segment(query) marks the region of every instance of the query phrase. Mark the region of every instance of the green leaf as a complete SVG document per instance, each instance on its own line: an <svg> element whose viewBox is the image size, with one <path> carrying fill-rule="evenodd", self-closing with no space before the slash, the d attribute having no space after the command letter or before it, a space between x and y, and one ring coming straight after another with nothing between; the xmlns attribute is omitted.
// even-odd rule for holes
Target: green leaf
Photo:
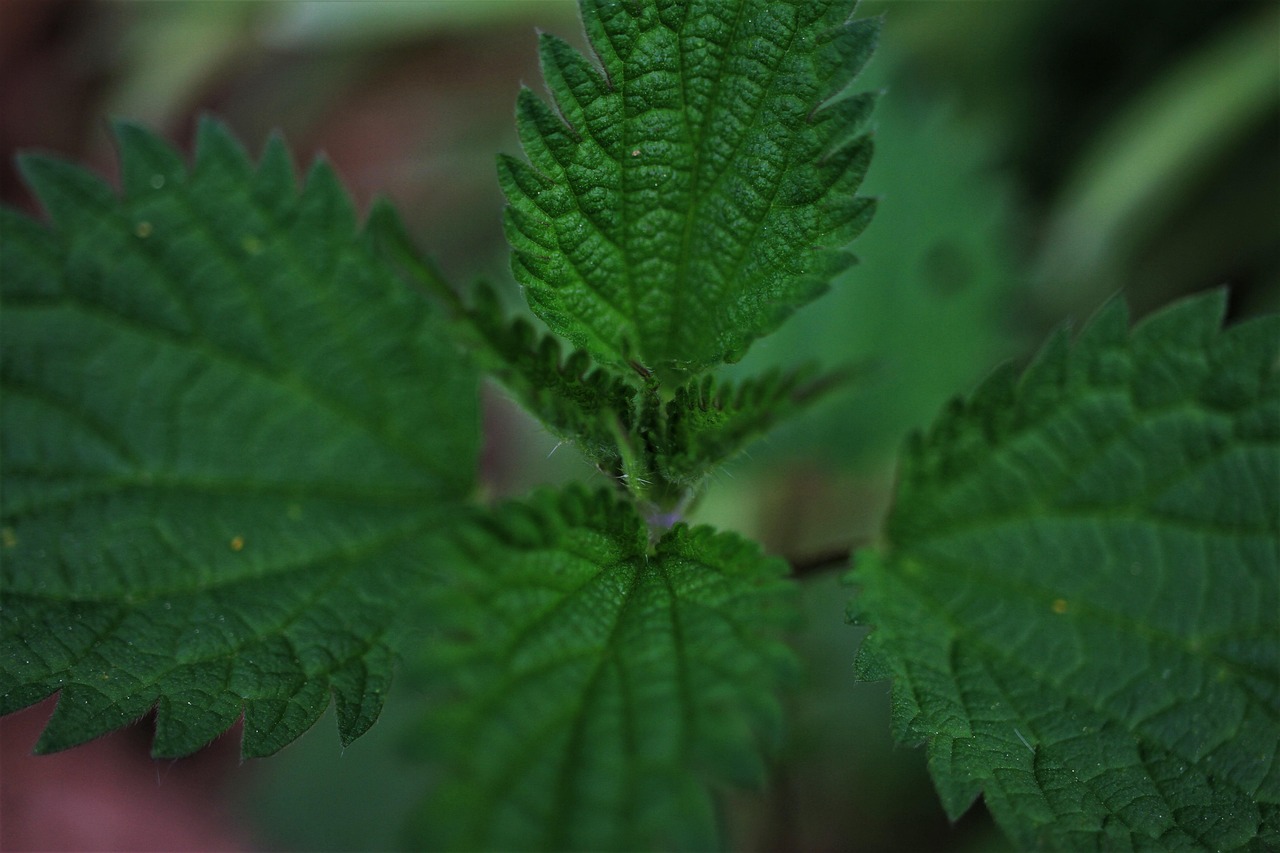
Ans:
<svg viewBox="0 0 1280 853"><path fill-rule="evenodd" d="M773 369L748 379L733 381L707 376L691 378L666 399L652 372L635 361L620 370L612 364L597 365L587 351L574 348L566 358L557 337L540 333L523 317L509 318L492 288L479 282L469 302L458 295L430 262L417 251L391 206L379 204L371 215L369 227L378 243L419 286L443 302L453 314L459 339L469 342L481 367L499 379L520 403L563 441L577 445L602 472L618 479L656 513L682 512L707 474L780 421L794 415L840 384L850 371L838 371L819 377L811 366L788 370Z"/></svg>
<svg viewBox="0 0 1280 853"><path fill-rule="evenodd" d="M420 824L427 841L447 849L706 849L715 845L715 819L705 785L761 781L760 750L774 738L780 709L773 693L779 674L791 668L791 654L775 637L792 615L794 601L783 563L734 535L677 525L651 548L647 528L632 506L604 494L574 488L505 507L481 527L464 531L461 563L475 567L450 585L441 607L443 636L430 646L445 685L456 694L432 725L429 741L440 746L450 770Z"/></svg>
<svg viewBox="0 0 1280 853"><path fill-rule="evenodd" d="M856 616L876 626L857 660L861 678L893 678L896 734L903 741L927 740L931 771L948 813L955 818L982 792L997 821L1021 847L1269 849L1280 843L1280 374L1276 372L1280 319L1273 316L1220 331L1225 300L1221 293L1183 301L1127 332L1126 312L1118 301L1101 312L1072 345L1063 334L1054 339L1020 379L1007 370L991 378L969 401L955 404L906 454L885 547L860 554L852 579L861 587Z"/></svg>
<svg viewBox="0 0 1280 853"><path fill-rule="evenodd" d="M871 53L879 26L875 21L850 21L852 0L673 0L652 4L582 0L583 19L601 69L551 35L541 37L542 64L554 109L526 89L518 99L518 127L528 163L507 156L500 160L500 180L510 203L506 220L515 271L535 312L557 333L606 362L621 366L638 361L668 384L681 384L686 375L739 357L753 340L777 327L794 309L818 296L853 257L840 249L866 226L873 202L855 195L870 159L872 145L863 132L874 98L842 94Z"/></svg>
<svg viewBox="0 0 1280 853"><path fill-rule="evenodd" d="M299 193L284 144L273 139L256 170L224 129L205 121L189 174L177 154L138 126L120 126L123 198L77 166L29 157L22 168L53 220L50 229L8 211L3 212L4 299L3 372L3 609L0 613L0 712L10 712L61 690L61 698L37 748L48 752L85 741L156 709L156 755L190 754L244 715L244 754L272 753L305 731L334 697L342 739L349 742L373 724L389 682L397 631L412 614L433 571L437 538L472 489L477 426L475 377L440 333L423 300L403 286L357 231L354 211L328 165L316 165Z"/></svg>
<svg viewBox="0 0 1280 853"><path fill-rule="evenodd" d="M712 469L736 455L775 424L800 412L843 383L849 376L836 372L819 375L811 365L785 372L774 368L760 376L736 382L708 376L680 388L665 406L665 419L651 440L655 443L655 466L667 481L695 487Z"/></svg>

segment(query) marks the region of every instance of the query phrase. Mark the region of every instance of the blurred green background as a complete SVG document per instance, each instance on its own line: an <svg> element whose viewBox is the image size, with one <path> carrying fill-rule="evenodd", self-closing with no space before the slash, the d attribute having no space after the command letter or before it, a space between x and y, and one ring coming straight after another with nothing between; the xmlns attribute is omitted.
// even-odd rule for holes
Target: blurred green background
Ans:
<svg viewBox="0 0 1280 853"><path fill-rule="evenodd" d="M730 371L740 374L811 359L868 365L865 380L757 445L718 476L695 518L757 536L775 553L800 560L871 539L891 496L893 455L905 432L923 426L948 398L969 388L1000 360L1026 357L1048 330L1065 320L1081 321L1106 298L1123 291L1138 316L1196 289L1230 286L1233 317L1280 309L1280 4L1263 0L967 0L866 0L860 12L885 17L882 49L857 86L884 91L875 122L877 154L864 191L880 198L878 217L853 246L862 262ZM479 275L513 289L507 264L493 154L518 151L512 117L519 84L540 88L533 30L543 28L582 44L572 0L421 0L417 2L71 2L7 0L0 7L0 192L7 204L32 207L11 163L17 149L48 149L114 173L106 117L138 118L186 146L201 112L222 117L255 153L270 132L283 131L301 164L323 151L363 207L382 193L397 203L414 235L461 287ZM847 592L834 571L806 579L807 626L795 640L810 669L803 685L788 696L792 724L769 791L726 797L726 836L735 850L1002 849L980 806L953 828L945 819L923 771L923 752L891 745L886 684L854 685L850 668L860 634L842 622ZM395 846L401 818L430 786L431 770L414 763L408 732L421 698L404 688L371 733L340 753L331 718L274 759L239 767L227 761L198 796L215 797L252 844L264 849L382 849ZM491 498L519 494L539 483L596 475L491 388L482 479Z"/></svg>

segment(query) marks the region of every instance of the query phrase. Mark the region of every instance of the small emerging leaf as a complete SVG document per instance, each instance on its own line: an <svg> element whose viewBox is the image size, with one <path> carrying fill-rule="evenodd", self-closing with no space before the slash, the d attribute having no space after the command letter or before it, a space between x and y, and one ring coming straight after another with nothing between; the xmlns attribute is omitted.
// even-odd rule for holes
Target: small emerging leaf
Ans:
<svg viewBox="0 0 1280 853"><path fill-rule="evenodd" d="M393 209L383 203L371 214L370 227L379 243L415 281L444 302L452 312L459 339L470 343L477 363L500 380L520 403L558 437L580 448L601 470L612 471L619 466L618 436L633 430L636 421L635 400L637 390L610 368L596 366L587 352L574 349L566 359L556 337L538 333L525 317L509 318L491 287L479 282L469 305L446 284L439 272L414 247Z"/></svg>
<svg viewBox="0 0 1280 853"><path fill-rule="evenodd" d="M675 483L695 485L717 466L733 457L779 422L799 413L837 387L849 377L844 372L816 376L812 365L790 371L770 370L762 375L737 382L706 377L681 388L665 406L665 420L654 436L656 465L665 479Z"/></svg>
<svg viewBox="0 0 1280 853"><path fill-rule="evenodd" d="M863 132L874 100L868 96L840 97L872 52L878 27L873 21L850 21L853 0L676 0L639 4L609 0L584 0L581 11L600 69L554 36L541 37L542 66L554 107L525 90L518 99L518 127L528 163L504 156L498 172L508 199L507 232L514 249L513 268L535 312L576 346L620 368L637 361L670 385L682 384L687 374L739 358L753 340L777 327L794 309L814 299L853 258L841 249L868 223L873 203L855 194L870 160L871 144Z"/></svg>
<svg viewBox="0 0 1280 853"><path fill-rule="evenodd" d="M949 815L957 818L981 792L997 821L1020 846L1066 849L1271 849L1280 843L1280 373L1276 369L1280 322L1273 316L1220 331L1224 300L1217 294L1184 301L1129 332L1121 303L1106 307L1073 344L1057 336L1020 380L1005 370L945 414L928 435L909 446L884 549L860 553L852 580L861 587L855 615L875 626L857 661L862 678L893 678L895 732L902 741L928 741L930 769Z"/></svg>
<svg viewBox="0 0 1280 853"><path fill-rule="evenodd" d="M635 427L635 389L610 370L594 366L589 355L584 350L573 350L567 358L563 356L560 341L551 335L538 333L526 318L506 318L493 293L487 286L476 287L476 304L468 314L496 359L489 365L492 372L527 410L536 416L561 439L575 444L594 462L606 468L615 464L618 457L617 434Z"/></svg>
<svg viewBox="0 0 1280 853"><path fill-rule="evenodd" d="M51 229L4 210L0 250L6 261L2 349L4 489L0 627L0 713L12 712L60 690L61 698L38 747L46 751L73 746L157 709L155 754L177 756L197 750L244 715L244 754L272 753L303 733L335 697L340 734L348 742L373 724L389 684L397 627L412 619L436 559L436 539L473 487L477 419L475 376L444 339L424 300L404 287L357 232L354 211L329 166L316 165L299 192L285 147L274 139L256 170L223 128L206 121L189 173L177 154L138 126L119 127L124 197L79 168L49 159L26 159L22 167L52 219Z"/></svg>
<svg viewBox="0 0 1280 853"><path fill-rule="evenodd" d="M435 665L454 698L434 722L428 740L438 745L450 771L422 820L421 832L442 849L707 849L715 846L715 819L705 786L762 781L761 752L776 732L779 709L774 693L779 672L791 668L791 655L775 636L793 614L785 566L734 535L678 525L650 549L647 527L632 507L605 494L574 488L505 507L483 527L464 531L461 563L475 567L444 591L442 637L431 645Z"/></svg>

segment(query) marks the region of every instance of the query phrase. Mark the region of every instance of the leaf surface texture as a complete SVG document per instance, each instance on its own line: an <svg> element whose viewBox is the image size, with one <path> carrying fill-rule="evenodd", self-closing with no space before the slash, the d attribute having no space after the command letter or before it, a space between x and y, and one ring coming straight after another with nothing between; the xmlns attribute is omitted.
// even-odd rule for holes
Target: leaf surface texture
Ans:
<svg viewBox="0 0 1280 853"><path fill-rule="evenodd" d="M454 698L434 721L428 740L439 745L450 771L422 820L423 840L450 849L705 849L715 846L715 818L706 785L760 782L764 773L760 750L772 741L778 725L777 680L794 665L778 634L795 614L785 565L735 535L677 525L650 549L646 525L629 504L575 487L502 508L488 524L465 532L459 564L475 567L444 591L441 640L431 644L434 668Z"/></svg>
<svg viewBox="0 0 1280 853"><path fill-rule="evenodd" d="M815 298L853 258L842 249L870 220L872 202L855 194L870 159L871 143L863 132L874 99L843 92L872 52L878 24L850 19L854 4L845 0L669 0L653 3L583 0L581 12L599 67L552 35L541 37L542 66L553 105L525 89L518 99L518 128L528 162L504 156L498 172L508 199L507 232L514 249L513 268L535 311L559 334L604 361L623 367L635 361L669 382L742 355L752 340L775 329L795 308Z"/></svg>
<svg viewBox="0 0 1280 853"><path fill-rule="evenodd" d="M191 168L147 131L126 124L118 128L124 192L119 196L92 175L55 159L28 158L22 168L52 219L51 228L4 210L3 456L3 609L0 613L0 711L14 711L59 690L62 696L37 748L50 751L78 744L157 709L155 754L190 754L244 715L244 754L273 753L309 727L334 697L343 741L360 735L376 718L389 682L396 632L430 577L437 534L472 490L477 425L475 377L443 339L424 302L373 254L330 167L317 164L299 191L284 144L273 140L256 168L220 126L205 122Z"/></svg>
<svg viewBox="0 0 1280 853"><path fill-rule="evenodd" d="M929 766L948 813L957 818L981 792L996 819L1018 845L1074 849L1268 849L1280 842L1280 377L1276 370L1280 324L1274 316L1220 330L1225 300L1217 293L1177 303L1128 332L1126 313L1118 301L1102 311L1073 343L1059 334L1021 378L1004 370L948 412L906 452L886 547L860 554L852 580L861 587L855 614L875 627L857 661L862 678L893 678L895 728L900 740L928 742Z"/></svg>

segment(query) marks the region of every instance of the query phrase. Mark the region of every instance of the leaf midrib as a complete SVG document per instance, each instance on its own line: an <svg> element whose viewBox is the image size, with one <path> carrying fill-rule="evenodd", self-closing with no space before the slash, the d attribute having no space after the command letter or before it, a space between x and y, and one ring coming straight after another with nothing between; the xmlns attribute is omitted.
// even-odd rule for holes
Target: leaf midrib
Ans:
<svg viewBox="0 0 1280 853"><path fill-rule="evenodd" d="M714 191L727 173L727 169L721 169L716 173L704 192L690 206L682 239L681 257L677 271L673 307L668 319L667 340L674 340L676 320L683 316L679 308L683 294L687 288L687 270L694 230L693 223L697 210ZM751 223L749 233L739 241L739 248L728 269L720 275L719 285L735 281L749 254L749 250L762 230L768 217L767 213L759 220ZM790 138L785 157L787 165L774 175L767 206L769 212L773 210L773 204L789 172L792 161L791 153L798 141L793 134ZM751 135L747 132L742 134L735 140L732 154L725 159L726 164L733 162L745 141ZM782 54L789 55L801 25L797 24L788 34L788 42ZM772 66L767 81L763 86L768 92L772 91L780 66ZM754 128L761 109L768 99L762 96L753 109L750 127ZM739 5L739 14L735 19L735 31L740 22L743 3ZM702 157L695 157L695 171L701 163ZM718 74L716 91L718 95L721 90ZM723 343L717 339L716 345L723 348ZM691 189L691 193L698 191L695 184ZM708 117L714 112L708 109Z"/></svg>
<svg viewBox="0 0 1280 853"><path fill-rule="evenodd" d="M1124 504L1066 507L1051 502L1074 484L1080 471L1093 468L1101 458L1123 442L1133 444L1134 434L1166 416L1187 412L1206 420L1216 417L1232 421L1228 416L1208 411L1193 398L1184 398L1164 406L1150 409L1138 408L1130 390L1095 388L1074 400L1068 408L1056 410L1020 426L1016 431L999 439L999 446L990 446L987 461L961 472L947 474L945 497L961 492L967 486L986 477L991 470L1025 471L1026 465L1018 455L1028 443L1044 446L1038 436L1047 422L1073 421L1089 400L1100 397L1121 398L1128 406L1129 421L1123 429L1111 431L1102 441L1095 442L1087 454L1066 459L1070 462L1052 482L1038 488L1036 497L1043 501L1036 512L1030 515L1024 506L1005 514L968 512L959 520L935 521L927 538L937 538L934 531L965 531L1007 521L1057 514L1119 518L1125 511L1152 510L1154 500L1207 466L1228 454L1244 448L1275 448L1274 441L1241 439L1232 433L1232 438L1186 465L1181 465L1142 494L1133 496ZM1213 530L1211 521L1161 516L1162 521L1190 526L1199 523ZM930 475L930 479L911 483L916 488L935 485L937 475ZM1241 529L1234 521L1227 531L1237 534ZM1263 528L1263 534L1276 535L1276 528ZM1064 455L1051 448L1052 455L1062 461ZM1258 409L1269 401L1261 398L1257 404Z"/></svg>
<svg viewBox="0 0 1280 853"><path fill-rule="evenodd" d="M1056 389L1059 395L1058 404L1047 408L1037 416L1021 421L1008 432L987 441L988 460L958 472L947 472L947 484L962 485L983 477L989 468L996 467L995 462L1019 449L1018 443L1030 440L1040 444L1038 437L1048 424L1075 421L1081 413L1101 400L1121 402L1126 421L1124 428L1110 431L1099 441L1094 441L1088 454L1072 458L1071 470L1064 472L1051 490L1058 491L1075 478L1080 470L1091 466L1120 442L1130 440L1135 432L1166 416L1188 413L1203 420L1225 419L1228 423L1240 419L1240 410L1225 412L1212 408L1190 393L1158 406L1146 407L1139 405L1134 396L1135 389L1127 384L1104 385L1088 384L1080 387L1063 387ZM973 430L983 413L968 407L958 418L961 426ZM1252 411L1277 402L1263 394L1244 411ZM1013 406L1023 403L1025 379L1018 387L1008 405ZM1233 436L1227 448L1241 440ZM1015 464L1007 467L1017 469L1023 466ZM1091 365L1079 365L1082 371ZM1133 354L1127 351L1125 355L1131 359ZM1063 400L1064 393L1072 395Z"/></svg>
<svg viewBox="0 0 1280 853"><path fill-rule="evenodd" d="M1040 788L1044 788L1040 772L1041 740L1036 731L1038 727L1032 717L1028 716L996 677L985 659L979 657L975 661L984 671L990 684L997 690L1006 706L1014 710L1022 723L1026 725L1028 733L1036 739L1036 745L1031 749L1032 755L1031 766L1026 771L1035 778ZM1075 778L1081 781L1097 800L1101 804L1123 824L1130 836L1149 837L1147 833L1140 831L1127 821L1119 809L1113 807L1111 802L1114 792L1102 789L1097 782L1102 774L1087 777L1075 773ZM1186 831L1174 817L1178 810L1168 800L1165 791L1157 784L1153 775L1148 773L1148 777L1165 807L1169 826L1161 835L1162 839L1169 831L1180 831L1194 838L1207 849L1213 848L1203 838ZM982 779L984 787L995 786L1005 790L999 774L991 772ZM1042 793L1045 803L1055 815L1061 816L1062 812ZM965 711L969 717L969 710L966 702ZM1005 798L1010 799L1006 791Z"/></svg>
<svg viewBox="0 0 1280 853"><path fill-rule="evenodd" d="M1049 695L1064 696L1118 726L1120 730L1149 741L1186 762L1188 766L1201 767L1201 762L1170 745L1156 733L1142 727L1142 721L1128 721L1100 702L1097 695L1072 691L1051 679L1048 674L1034 669L1025 661L1011 654L1008 648L988 641L984 636L958 621L949 609L933 595L923 577L916 583L907 573L897 572L895 578L928 604L938 619L947 625L952 639L971 643L993 659L1001 660L1008 671L1020 671ZM1147 640L1154 646L1157 640L1190 657L1218 663L1233 673L1240 671L1234 662L1206 649L1196 655L1182 647L1178 638L1117 614L1108 614L1110 618L1100 620ZM1254 694L1245 680L1237 676L1232 683L1280 727L1280 713ZM1006 579L964 564L986 583L1013 589ZM1247 792L1231 778L1218 773L1212 777L1222 779L1248 798L1256 797L1256 792ZM1099 615L1109 613L1101 608L1088 608ZM1212 775L1207 769L1201 769L1206 776ZM970 715L966 705L966 719ZM1135 628L1146 628L1145 633Z"/></svg>
<svg viewBox="0 0 1280 853"><path fill-rule="evenodd" d="M379 507L425 509L423 503L447 497L422 487L383 488L359 484L305 481L287 482L155 474L145 471L122 475L97 475L76 471L5 466L5 476L27 475L35 479L75 489L23 505L17 512L6 502L4 517L9 518L27 514L36 509L56 508L84 497L102 497L135 491L166 491L198 497L263 497L294 501L318 498L340 504L359 504Z"/></svg>
<svg viewBox="0 0 1280 853"><path fill-rule="evenodd" d="M1121 611L1110 609L1100 601L1071 601L1071 607L1075 615L1089 614L1101 623L1121 630L1143 640L1145 644L1165 647L1187 657L1221 665L1239 673L1251 672L1254 668L1220 655L1209 647L1209 641L1218 638L1233 638L1250 635L1259 630L1265 630L1265 626L1249 626L1250 630L1240 634L1228 632L1197 634L1195 638L1189 638L1138 620ZM985 588L1002 590L1010 599L1031 602L1049 602L1060 596L1061 590L1045 587L1023 579L1016 579L984 568L984 564L966 562L946 555L930 552L925 559L930 565L938 565L942 574L962 573L979 580ZM941 601L930 594L929 598L954 626L963 627ZM918 586L913 584L907 573L899 572L894 575L903 582L912 585L923 597L928 586L922 577ZM1251 695L1243 678L1236 682ZM1254 696L1260 704L1267 705L1266 699ZM909 552L899 558L914 559ZM1069 615L1062 615L1055 618L1075 618Z"/></svg>
<svg viewBox="0 0 1280 853"><path fill-rule="evenodd" d="M573 785L577 762L582 746L583 728L588 712L599 695L597 687L603 674L610 666L615 667L621 691L629 693L625 667L621 665L622 656L617 651L617 636L629 613L634 607L638 592L645 583L650 569L649 561L645 556L632 559L634 574L608 635L604 641L598 661L581 689L580 698L572 712L572 723L567 747L557 774L557 788L552 812L553 817L548 823L547 848L552 849L566 848L570 835L569 817L573 812L574 792ZM634 740L627 740L627 759L635 764ZM629 824L634 817L634 809L629 809L626 814ZM633 774L627 774L628 781Z"/></svg>
<svg viewBox="0 0 1280 853"><path fill-rule="evenodd" d="M188 585L131 587L128 599L122 598L119 592L105 592L100 596L77 593L67 594L45 593L37 589L15 589L11 586L5 590L6 595L19 595L31 599L67 604L78 604L127 608L140 608L162 598L178 596L194 596L223 590L241 584L271 580L284 576L314 571L316 566L325 564L346 565L346 569L333 574L343 575L368 561L373 556L401 543L428 536L452 516L447 513L435 512L402 521L388 529L381 529L376 536L360 539L345 538L341 546L304 555L286 555L269 562L244 561L242 573L223 572L198 578L178 578L194 581ZM11 585L14 578L6 576L6 584Z"/></svg>
<svg viewBox="0 0 1280 853"><path fill-rule="evenodd" d="M701 206L717 185L723 170L713 178L705 192L700 193L699 185L705 157L694 155L690 182L690 203L684 219L670 312L667 319L667 340L675 340L677 320L681 317L683 296L687 286L688 270L697 214ZM682 34L688 22L686 5L686 16L681 22L681 29L675 35L680 63L681 111L688 139L695 152L703 152L703 141L719 110L724 74L719 72L715 75L713 89L696 135L692 131L688 117L689 103L686 85L685 56ZM741 23L746 2L738 2L728 41L716 71L722 71L724 60L730 57Z"/></svg>
<svg viewBox="0 0 1280 853"><path fill-rule="evenodd" d="M378 444L394 452L434 479L447 482L453 478L446 475L434 461L421 453L419 449L353 409L307 382L302 375L291 370L275 371L260 363L221 347L204 337L184 337L174 332L113 311L105 306L86 300L78 294L65 293L58 297L35 300L6 300L5 313L20 310L70 310L118 327L144 340L187 353L200 353L211 362L222 365L229 370L251 376L301 402L304 406L329 412L339 420L374 438ZM20 391L22 386L7 377L3 386ZM64 408L71 405L66 401L59 401Z"/></svg>

